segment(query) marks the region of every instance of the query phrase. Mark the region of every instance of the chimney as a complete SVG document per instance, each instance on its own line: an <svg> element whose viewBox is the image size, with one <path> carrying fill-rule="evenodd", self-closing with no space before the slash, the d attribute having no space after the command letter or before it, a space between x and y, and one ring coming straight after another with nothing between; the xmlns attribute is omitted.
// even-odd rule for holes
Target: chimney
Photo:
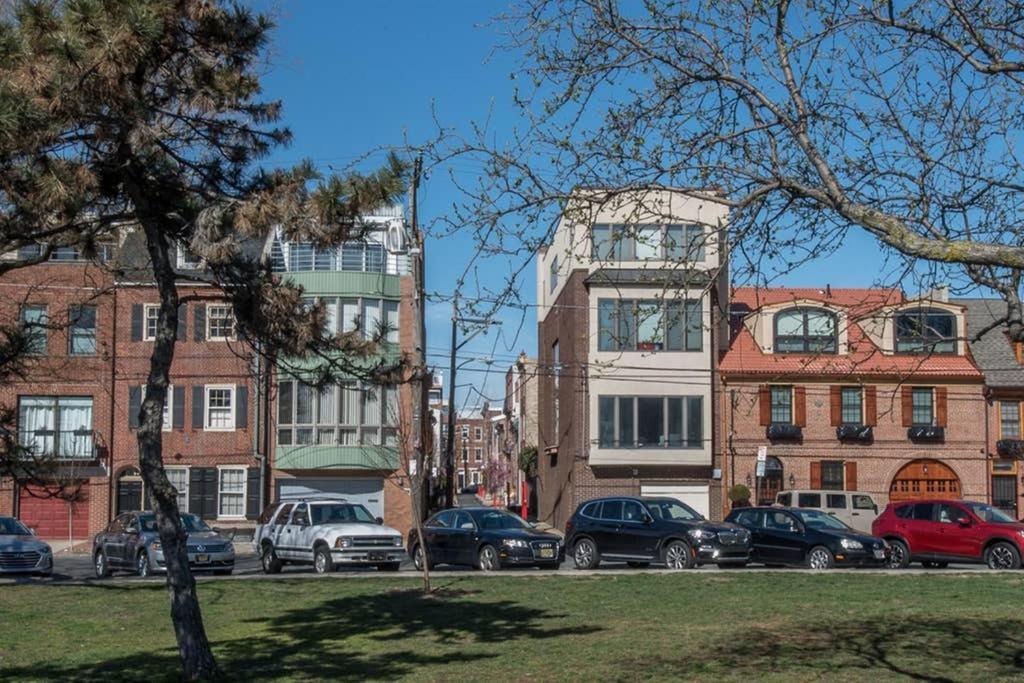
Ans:
<svg viewBox="0 0 1024 683"><path fill-rule="evenodd" d="M921 298L925 300L948 303L949 299L949 287L948 283L934 285L931 289L926 291L921 294Z"/></svg>

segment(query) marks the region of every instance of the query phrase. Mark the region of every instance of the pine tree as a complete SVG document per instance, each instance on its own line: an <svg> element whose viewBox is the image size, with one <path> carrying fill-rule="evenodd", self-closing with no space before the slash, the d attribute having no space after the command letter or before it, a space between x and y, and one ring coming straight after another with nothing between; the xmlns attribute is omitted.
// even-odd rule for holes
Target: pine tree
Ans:
<svg viewBox="0 0 1024 683"><path fill-rule="evenodd" d="M269 248L252 250L252 245L269 244L269 235L279 225L286 238L325 246L358 236L361 215L401 194L406 167L394 157L376 174L322 178L310 164L272 172L262 171L257 162L275 147L289 142L289 131L277 125L281 103L262 101L258 71L272 25L269 18L229 2L209 0L17 0L0 14L0 253L16 252L22 246L41 245L36 256L0 262L0 273L46 260L57 246L75 246L87 255L128 228L142 233L160 299L159 316L138 431L141 474L153 500L166 560L172 619L186 680L214 678L220 675L205 632L174 493L163 469L160 421L175 349L178 303L174 251L184 247L206 262L204 278L222 289L234 305L238 337L269 358L329 358L319 379L357 367L361 373L387 373L387 368L371 362L376 346L354 335L324 336L322 308L304 309L300 289L277 280L269 269Z"/></svg>

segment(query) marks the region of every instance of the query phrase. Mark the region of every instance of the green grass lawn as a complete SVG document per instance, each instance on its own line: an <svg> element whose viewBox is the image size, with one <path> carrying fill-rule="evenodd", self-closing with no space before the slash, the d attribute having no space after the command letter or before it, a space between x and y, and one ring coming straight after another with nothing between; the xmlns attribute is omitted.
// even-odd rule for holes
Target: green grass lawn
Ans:
<svg viewBox="0 0 1024 683"><path fill-rule="evenodd" d="M211 582L200 586L207 629L225 673L237 680L400 679L459 681L692 679L697 680L1010 680L1024 676L1024 574L922 575L891 576L859 574L675 573L568 578L552 576L438 579L439 593L425 598L412 578ZM177 664L164 587L100 584L86 587L11 586L0 588L0 680L175 680Z"/></svg>

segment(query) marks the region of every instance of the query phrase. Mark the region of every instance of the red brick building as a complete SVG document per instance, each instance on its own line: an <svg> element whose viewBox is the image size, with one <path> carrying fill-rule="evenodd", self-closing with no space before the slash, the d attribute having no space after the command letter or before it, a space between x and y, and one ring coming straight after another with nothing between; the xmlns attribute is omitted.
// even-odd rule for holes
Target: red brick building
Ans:
<svg viewBox="0 0 1024 683"><path fill-rule="evenodd" d="M965 339L969 333L964 307L948 301L941 290L925 298L907 299L896 289L739 289L733 291L731 343L720 363L723 493L736 483L748 486L757 502L769 502L780 489L809 488L857 490L872 494L877 503L930 496L989 500L986 451L984 378L973 362ZM758 474L757 453L760 446L768 450L762 477ZM723 494L723 513L730 505Z"/></svg>

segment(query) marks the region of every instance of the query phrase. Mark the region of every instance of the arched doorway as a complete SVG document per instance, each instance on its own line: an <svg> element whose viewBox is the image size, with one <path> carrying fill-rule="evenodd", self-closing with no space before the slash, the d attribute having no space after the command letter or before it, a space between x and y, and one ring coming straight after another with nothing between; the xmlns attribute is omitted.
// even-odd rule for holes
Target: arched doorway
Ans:
<svg viewBox="0 0 1024 683"><path fill-rule="evenodd" d="M143 509L143 482L140 471L134 467L128 467L119 474L117 482L116 504L116 515L125 512L138 511Z"/></svg>
<svg viewBox="0 0 1024 683"><path fill-rule="evenodd" d="M962 491L958 476L951 468L938 460L928 459L919 459L904 465L895 476L890 487L890 501L895 502L937 497L942 498L961 499Z"/></svg>
<svg viewBox="0 0 1024 683"><path fill-rule="evenodd" d="M765 463L765 467L764 476L760 478L757 499L758 504L766 505L770 505L774 503L777 495L783 488L784 474L783 466L780 460L773 456L768 456Z"/></svg>

